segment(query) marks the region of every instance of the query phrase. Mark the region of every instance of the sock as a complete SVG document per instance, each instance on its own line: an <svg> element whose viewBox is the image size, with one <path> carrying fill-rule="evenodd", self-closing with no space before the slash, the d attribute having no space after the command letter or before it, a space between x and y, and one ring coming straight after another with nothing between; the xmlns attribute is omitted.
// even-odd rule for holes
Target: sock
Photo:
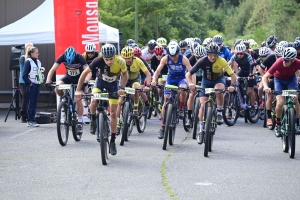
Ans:
<svg viewBox="0 0 300 200"><path fill-rule="evenodd" d="M192 111L193 110L188 110L188 119L191 119Z"/></svg>
<svg viewBox="0 0 300 200"><path fill-rule="evenodd" d="M184 108L185 102L180 102L179 108L182 109Z"/></svg>
<svg viewBox="0 0 300 200"><path fill-rule="evenodd" d="M92 120L96 120L96 115L90 115L92 116Z"/></svg>
<svg viewBox="0 0 300 200"><path fill-rule="evenodd" d="M110 142L115 142L116 134L117 133L111 133L111 138Z"/></svg>
<svg viewBox="0 0 300 200"><path fill-rule="evenodd" d="M267 118L272 118L271 114L271 110L267 110Z"/></svg>
<svg viewBox="0 0 300 200"><path fill-rule="evenodd" d="M279 125L280 125L281 118L280 120L280 118L276 118L276 124Z"/></svg>
<svg viewBox="0 0 300 200"><path fill-rule="evenodd" d="M82 124L83 123L83 119L82 116L77 116L78 122L78 124Z"/></svg>
<svg viewBox="0 0 300 200"><path fill-rule="evenodd" d="M223 105L221 106L217 105L217 111L218 113L223 111Z"/></svg>
<svg viewBox="0 0 300 200"><path fill-rule="evenodd" d="M150 106L148 99L146 102L145 100L145 106Z"/></svg>
<svg viewBox="0 0 300 200"><path fill-rule="evenodd" d="M120 118L118 116L117 121L118 125L120 122Z"/></svg>
<svg viewBox="0 0 300 200"><path fill-rule="evenodd" d="M203 121L199 121L199 129L202 130L203 128Z"/></svg>

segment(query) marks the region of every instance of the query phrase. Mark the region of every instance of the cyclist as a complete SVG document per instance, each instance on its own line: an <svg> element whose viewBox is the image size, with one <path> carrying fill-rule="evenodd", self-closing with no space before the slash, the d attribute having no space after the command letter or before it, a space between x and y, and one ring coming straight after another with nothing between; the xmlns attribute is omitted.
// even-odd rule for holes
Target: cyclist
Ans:
<svg viewBox="0 0 300 200"><path fill-rule="evenodd" d="M232 86L235 86L236 81L236 77L233 71L228 64L224 58L218 56L220 50L218 44L213 42L206 46L207 56L200 59L186 75L187 80L189 84L189 87L191 90L196 89L192 81L191 76L195 73L200 69L202 69L203 75L201 87L206 88L225 89L225 78L223 74L223 69L230 75L231 79L231 85L228 89L231 93L234 89ZM197 137L197 142L201 145L203 142L203 133L204 135L203 126L203 118L204 102L208 99L208 95L202 92L200 94L200 105L201 105L199 113L199 127ZM223 123L223 119L222 115L223 105L224 103L223 94L216 94L217 112L217 119L216 121L219 125Z"/></svg>
<svg viewBox="0 0 300 200"><path fill-rule="evenodd" d="M57 85L66 84L77 84L80 76L84 69L88 67L88 65L86 61L81 54L77 53L74 48L71 46L69 46L62 55L60 55L53 65L49 72L47 76L47 80L45 85L48 87L51 87L51 80L53 75L61 63L63 63L64 64L66 69L66 73L64 77L60 80L56 82ZM77 132L79 135L83 133L83 104L81 99L76 99L78 119ZM62 97L63 96L63 92L62 90L58 90L58 88L54 88L58 96ZM81 90L82 88L77 86L78 90Z"/></svg>
<svg viewBox="0 0 300 200"><path fill-rule="evenodd" d="M179 54L180 49L179 44L173 41L169 43L168 48L168 55L164 56L161 60L159 65L156 70L153 76L153 79L151 84L152 86L156 86L157 79L163 68L164 68L166 64L168 68L168 76L166 82L166 84L172 85L176 85L180 87L187 88L187 83L185 79L185 77L186 69L191 70L191 66L187 58L181 54ZM179 95L180 95L179 99L180 101L179 110L179 114L180 118L183 118L184 114L183 108L184 108L186 97L186 92L181 90ZM164 126L163 122L164 110L164 105L162 108L161 117L162 115L161 123L162 121L161 128L158 134L158 138L161 139L164 137ZM169 97L169 91L165 91L165 98ZM195 78L193 75L193 80L195 84Z"/></svg>
<svg viewBox="0 0 300 200"><path fill-rule="evenodd" d="M193 54L194 54L189 60L191 66L194 66L198 60L200 60L202 57L207 56L205 47L204 47L200 45L196 47ZM188 119L186 123L186 125L187 127L191 127L192 123L192 117L193 101L196 94L196 92L192 90L190 90L189 98L187 102L188 114ZM199 70L195 72L196 78L196 85L200 85L202 80L202 69L199 69Z"/></svg>
<svg viewBox="0 0 300 200"><path fill-rule="evenodd" d="M147 68L151 75L152 77L153 73L150 67L146 61L141 56L142 53L140 48L139 47L135 47L134 49L133 47L134 52L134 56L140 59L144 64ZM146 76L143 72L144 71L140 70L141 79L141 83L143 86L147 77Z"/></svg>
<svg viewBox="0 0 300 200"><path fill-rule="evenodd" d="M131 39L127 39L129 40L126 40L126 46L131 46L132 44L136 44L135 40Z"/></svg>
<svg viewBox="0 0 300 200"><path fill-rule="evenodd" d="M277 46L275 49L274 54L270 55L269 54L266 58L260 65L259 72L263 75L267 72L276 61L278 59L282 57L284 51L284 47L280 46ZM267 95L266 107L267 117L267 126L272 126L273 124L271 113L272 109L272 102L274 98L274 95L271 93L266 93ZM272 75L268 80L268 87L274 90L274 78ZM270 49L266 47L262 47L263 48L267 48L268 50Z"/></svg>
<svg viewBox="0 0 300 200"><path fill-rule="evenodd" d="M272 35L270 36L269 36L267 40L265 42L267 47L270 48L270 54L274 54L274 49L275 51L277 41L277 37L273 35Z"/></svg>
<svg viewBox="0 0 300 200"><path fill-rule="evenodd" d="M89 64L96 58L102 55L101 54L101 53L97 51L96 50L96 45L93 43L87 43L85 47L85 51L82 55L85 59L87 63L88 64ZM95 79L97 75L97 71L95 70L96 71L92 71L92 73L91 80L95 80Z"/></svg>
<svg viewBox="0 0 300 200"><path fill-rule="evenodd" d="M116 136L117 118L118 94L123 96L124 92L124 88L127 82L128 76L126 65L124 59L116 54L116 50L114 45L110 44L106 44L102 46L101 51L102 56L95 59L93 61L83 72L78 82L78 86L82 85L86 76L93 70L99 69L99 75L95 83L92 93L98 93L106 89L109 94L110 118L111 141L110 142L110 151L112 155L116 155L117 151L115 141ZM96 128L96 109L98 102L97 100L92 100L90 104L91 120L91 128L90 132L95 134ZM75 94L77 99L81 99L81 94L79 89L77 89ZM122 77L120 89L118 92L118 83L122 73Z"/></svg>
<svg viewBox="0 0 300 200"><path fill-rule="evenodd" d="M155 56L152 57L151 62L151 69L155 72L159 65L162 58L165 56L163 47L159 46L156 46L154 50L155 52ZM158 84L163 85L165 85L165 80L162 79L162 75L167 75L168 73L168 68L166 64L162 69L158 77ZM157 91L160 99L162 96L162 91L159 87Z"/></svg>
<svg viewBox="0 0 300 200"><path fill-rule="evenodd" d="M248 40L243 40L242 42L246 47L246 51L245 52L251 55L253 60L256 61L256 59L260 58L259 57L259 55L254 51L250 48L250 44Z"/></svg>
<svg viewBox="0 0 300 200"><path fill-rule="evenodd" d="M296 43L295 41L293 46L297 51L297 59L300 59L300 40L297 40Z"/></svg>
<svg viewBox="0 0 300 200"><path fill-rule="evenodd" d="M250 97L250 103L252 107L252 109L254 109L255 97L253 86L254 86L254 80L253 78L251 66L255 65L254 64L252 57L247 53L245 52L246 50L246 46L242 43L235 45L235 54L233 55L228 63L233 69L237 74L238 77L249 77L249 79L247 83L247 91ZM240 69L238 72L237 66L236 68L237 64L238 65Z"/></svg>
<svg viewBox="0 0 300 200"><path fill-rule="evenodd" d="M162 46L164 49L164 53L166 56L167 52L166 48L167 46L167 40L165 38L161 37L156 40L158 46Z"/></svg>
<svg viewBox="0 0 300 200"><path fill-rule="evenodd" d="M212 40L214 42L219 45L220 51L219 56L223 57L224 59L228 61L229 60L231 59L232 55L228 48L227 49L224 45L223 47L223 37L220 35L215 35Z"/></svg>
<svg viewBox="0 0 300 200"><path fill-rule="evenodd" d="M142 55L140 56L148 62L146 63L150 63L151 62L151 58L155 55L154 50L155 46L157 46L157 45L156 41L152 39L152 41L151 39L148 43L148 47L142 50Z"/></svg>
<svg viewBox="0 0 300 200"><path fill-rule="evenodd" d="M189 49L189 48L188 44L186 40L183 40L179 42L180 52L181 54L186 56L188 58L192 55L190 54L186 54L186 53Z"/></svg>
<svg viewBox="0 0 300 200"><path fill-rule="evenodd" d="M129 75L128 80L125 87L131 87L137 89L141 89L140 78L140 70L144 71L143 72L147 77L147 83L151 83L151 75L147 68L144 64L139 58L135 57L134 56L134 50L130 47L126 47L122 49L121 54L126 63L127 69ZM133 115L138 115L138 102L139 94L145 103L145 106L143 114L145 116L148 114L150 106L149 102L145 93L141 92L143 93L135 93L134 98ZM118 135L121 127L120 120L121 106L123 101L123 97L120 97L119 99L117 113L118 124L117 125L117 133ZM144 91L148 93L150 85L146 85L146 87L144 87Z"/></svg>
<svg viewBox="0 0 300 200"><path fill-rule="evenodd" d="M296 49L292 47L289 47L284 49L282 58L279 58L266 73L263 78L263 82L265 90L265 92L270 93L271 90L268 86L268 77L269 79L273 74L274 76L275 91L290 90L298 90L298 82L295 73L299 75L300 65L300 60L296 59L297 53ZM281 128L280 121L281 123L282 109L285 101L282 95L277 95L276 98L277 99L275 113L276 111L276 126L275 133L276 137L281 137ZM296 117L296 121L297 131L299 128L299 105L298 98L293 99L295 103Z"/></svg>

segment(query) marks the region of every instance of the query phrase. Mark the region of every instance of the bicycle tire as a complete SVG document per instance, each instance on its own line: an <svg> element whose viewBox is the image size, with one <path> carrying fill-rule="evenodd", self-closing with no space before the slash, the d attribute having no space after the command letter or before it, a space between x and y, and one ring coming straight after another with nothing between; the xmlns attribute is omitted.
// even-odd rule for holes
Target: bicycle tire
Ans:
<svg viewBox="0 0 300 200"><path fill-rule="evenodd" d="M183 122L183 126L185 131L188 132L191 130L191 127L186 126L186 123L188 119L188 114L187 105L186 107L187 103L187 100L186 103L184 107L184 116L182 122Z"/></svg>
<svg viewBox="0 0 300 200"><path fill-rule="evenodd" d="M288 135L284 134L283 133L281 140L282 138L282 148L283 152L288 153L289 148ZM287 109L286 106L283 106L282 113L282 118L281 116L282 121L281 123L282 127L286 127L287 119L285 118L284 117L286 110Z"/></svg>
<svg viewBox="0 0 300 200"><path fill-rule="evenodd" d="M106 158L107 160L107 142L105 140L104 134L106 134L106 127L104 121L104 116L101 112L97 114L97 121L96 119L97 125L97 137L99 138L100 148L101 160L103 165L106 165L107 163Z"/></svg>
<svg viewBox="0 0 300 200"><path fill-rule="evenodd" d="M212 120L211 127L210 131L211 129L210 133L209 146L208 151L211 152L212 150L214 135L217 127L216 122L216 112L215 107L212 113Z"/></svg>
<svg viewBox="0 0 300 200"><path fill-rule="evenodd" d="M176 125L174 128L173 126L170 130L169 128L169 145L173 145L174 144L176 129Z"/></svg>
<svg viewBox="0 0 300 200"><path fill-rule="evenodd" d="M200 103L200 99L198 96L195 101L196 101L194 108L194 116L193 125L193 129L192 138L195 139L196 139L198 125L199 121L199 117Z"/></svg>
<svg viewBox="0 0 300 200"><path fill-rule="evenodd" d="M275 105L276 101L275 103L273 101L272 106L271 114L272 120L272 126L268 126L269 131L270 130L274 130L274 129L276 125L276 112L275 114L276 103Z"/></svg>
<svg viewBox="0 0 300 200"><path fill-rule="evenodd" d="M288 138L289 148L288 153L289 151L290 158L294 158L295 152L295 145L296 141L295 134L295 126L296 122L295 113L295 109L293 108L289 108L289 116L288 120L289 126L288 125L289 129L288 133L289 131Z"/></svg>
<svg viewBox="0 0 300 200"><path fill-rule="evenodd" d="M258 106L259 102L259 98L258 95L257 90L254 90L255 98L256 109L255 110L255 115L251 116L249 110L247 110L248 114L247 112L247 119L252 123L257 123L260 118L260 111ZM247 101L250 106L250 98L248 94L247 96Z"/></svg>
<svg viewBox="0 0 300 200"><path fill-rule="evenodd" d="M140 116L142 117L137 117L136 119L136 123L137 129L139 133L143 133L145 130L147 122L147 120L146 116Z"/></svg>
<svg viewBox="0 0 300 200"><path fill-rule="evenodd" d="M226 91L224 95L224 108L222 112L223 119L225 124L229 126L233 126L236 122L238 118L239 114L239 107L236 102L237 102L237 97L236 93L230 93ZM230 120L226 117L228 117L226 114L227 110L229 112L235 111L235 113L234 117Z"/></svg>
<svg viewBox="0 0 300 200"><path fill-rule="evenodd" d="M211 127L212 113L212 107L207 107L207 115L205 121L205 134L204 155L206 157L208 156L209 146L210 134L211 136L210 131Z"/></svg>
<svg viewBox="0 0 300 200"><path fill-rule="evenodd" d="M153 108L153 102L154 104L152 96L153 95L152 91L149 92L147 92L147 98L150 104L150 108L148 114L147 115L147 119L150 119L152 114Z"/></svg>
<svg viewBox="0 0 300 200"><path fill-rule="evenodd" d="M164 137L163 145L162 149L165 150L166 150L166 149L168 138L169 129L171 128L170 126L172 121L170 120L172 120L173 110L173 106L172 104L168 104L167 107L166 124L165 122ZM165 111L166 113L166 110Z"/></svg>
<svg viewBox="0 0 300 200"><path fill-rule="evenodd" d="M78 122L77 115L76 109L77 111L76 102L74 102L73 105L73 113L70 113L71 115L70 119L72 119L72 124L71 122L72 129L72 133L74 140L78 142L79 141L81 140L82 134L77 134L77 126Z"/></svg>
<svg viewBox="0 0 300 200"><path fill-rule="evenodd" d="M69 131L69 123L66 123L66 118L68 115L68 110L67 102L63 101L61 101L58 107L57 116L57 134L59 142L61 146L65 146L66 145L68 141ZM65 134L62 134L62 127L65 132ZM62 112L64 112L64 119L61 118L63 117L62 114L61 116ZM64 123L61 123L61 122L63 119Z"/></svg>
<svg viewBox="0 0 300 200"><path fill-rule="evenodd" d="M129 102L127 100L124 104L123 113L122 111L123 119L123 123L122 121L123 128L121 129L122 135L121 133L120 145L122 146L124 145L124 141L128 141L128 129L130 125L131 121L129 118L129 114L130 110Z"/></svg>

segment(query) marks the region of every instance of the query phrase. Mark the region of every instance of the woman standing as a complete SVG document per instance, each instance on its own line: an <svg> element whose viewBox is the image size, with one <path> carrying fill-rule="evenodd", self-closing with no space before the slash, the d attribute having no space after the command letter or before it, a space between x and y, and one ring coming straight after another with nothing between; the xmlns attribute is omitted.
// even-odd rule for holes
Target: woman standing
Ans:
<svg viewBox="0 0 300 200"><path fill-rule="evenodd" d="M39 53L37 48L35 47L29 47L28 51L26 53L25 58L26 60L24 65L23 78L25 82L27 94L28 94L29 104L27 114L28 112L28 127L37 127L40 125L36 123L36 121L35 117L37 104L40 91L40 85L43 81L43 79L41 63L38 59Z"/></svg>

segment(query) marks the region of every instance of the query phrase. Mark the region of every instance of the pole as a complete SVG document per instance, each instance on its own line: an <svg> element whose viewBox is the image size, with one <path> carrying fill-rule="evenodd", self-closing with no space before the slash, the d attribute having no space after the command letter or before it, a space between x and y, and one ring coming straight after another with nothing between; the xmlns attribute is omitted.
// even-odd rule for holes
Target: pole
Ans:
<svg viewBox="0 0 300 200"><path fill-rule="evenodd" d="M135 0L135 42L138 43L138 0Z"/></svg>

